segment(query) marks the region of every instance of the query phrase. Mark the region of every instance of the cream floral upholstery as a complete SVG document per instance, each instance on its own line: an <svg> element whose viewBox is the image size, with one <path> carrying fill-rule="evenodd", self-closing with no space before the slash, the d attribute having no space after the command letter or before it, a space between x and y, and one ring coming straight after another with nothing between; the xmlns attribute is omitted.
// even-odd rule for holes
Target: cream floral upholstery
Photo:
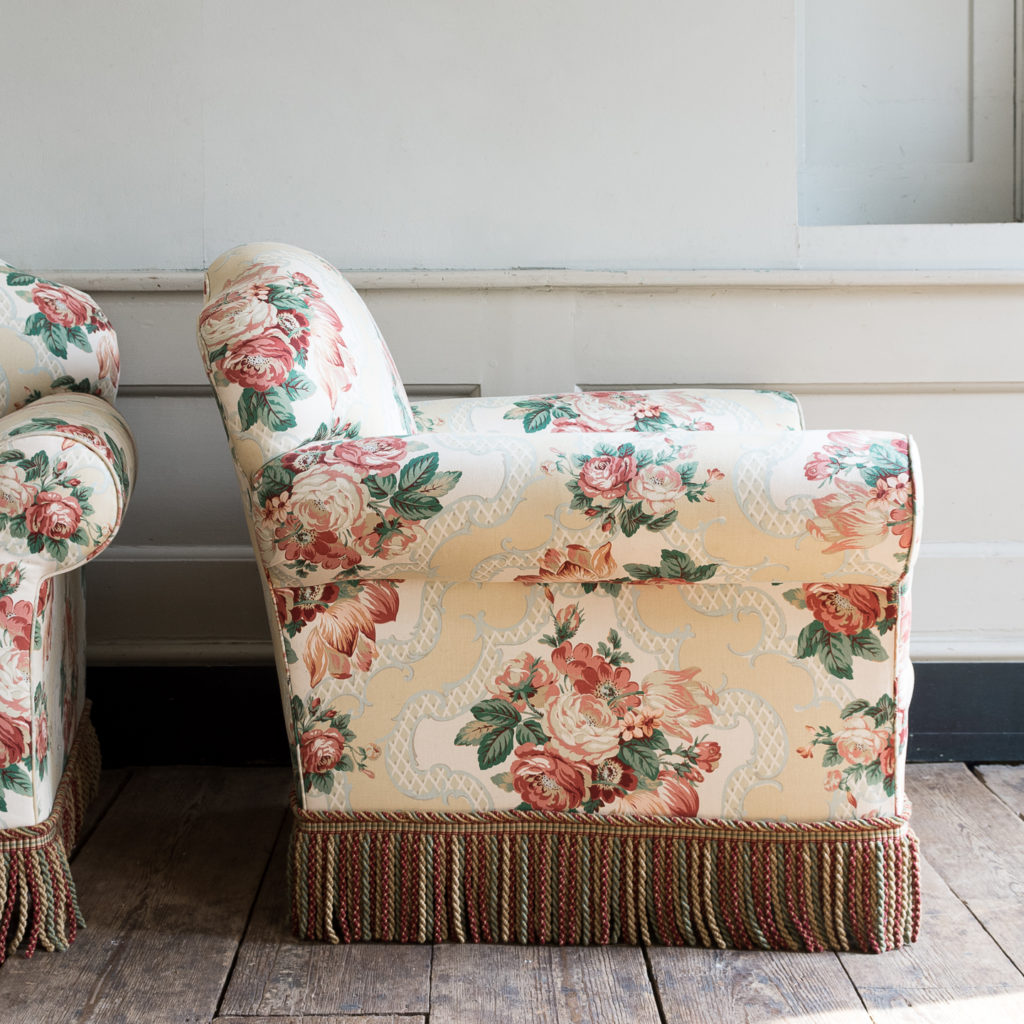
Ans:
<svg viewBox="0 0 1024 1024"><path fill-rule="evenodd" d="M778 392L712 390L584 393L408 403L386 348L364 304L333 268L302 249L266 244L233 249L210 266L199 343L225 422L265 583L296 778L291 873L294 926L309 938L577 942L652 941L792 949L887 949L911 940L917 928L916 842L908 828L902 777L912 673L908 654L909 580L919 538L917 458L911 439L888 432L805 430L795 398Z"/></svg>
<svg viewBox="0 0 1024 1024"><path fill-rule="evenodd" d="M107 319L87 295L0 263L0 675L0 960L27 935L29 954L38 945L63 949L73 938L80 919L66 858L98 778L98 748L85 709L84 612L81 567L107 547L118 529L132 486L135 459L133 440L125 422L113 408L119 368L116 337Z"/></svg>

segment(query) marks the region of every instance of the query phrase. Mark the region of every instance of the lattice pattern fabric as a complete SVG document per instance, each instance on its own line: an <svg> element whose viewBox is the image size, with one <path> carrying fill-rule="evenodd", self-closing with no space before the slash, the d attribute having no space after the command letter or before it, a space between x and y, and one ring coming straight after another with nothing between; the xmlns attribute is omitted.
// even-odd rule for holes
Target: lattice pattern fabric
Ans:
<svg viewBox="0 0 1024 1024"><path fill-rule="evenodd" d="M366 309L333 269L310 255L276 245L232 250L211 267L199 341L222 410L265 583L296 776L297 821L291 860L294 927L309 937L600 942L626 939L774 948L886 949L911 939L917 923L916 844L907 827L902 776L912 675L908 653L910 572L919 542L917 454L910 438L881 431L806 431L792 395L760 391L593 392L405 404L387 351ZM345 380L316 376L324 365L345 368Z"/></svg>
<svg viewBox="0 0 1024 1024"><path fill-rule="evenodd" d="M0 959L25 935L29 948L65 948L74 936L79 916L66 859L99 768L95 737L83 716L85 660L84 611L81 567L108 546L118 529L135 479L135 450L127 425L110 403L116 391L119 363L114 329L88 295L1 264L0 269L0 673L0 953Z"/></svg>

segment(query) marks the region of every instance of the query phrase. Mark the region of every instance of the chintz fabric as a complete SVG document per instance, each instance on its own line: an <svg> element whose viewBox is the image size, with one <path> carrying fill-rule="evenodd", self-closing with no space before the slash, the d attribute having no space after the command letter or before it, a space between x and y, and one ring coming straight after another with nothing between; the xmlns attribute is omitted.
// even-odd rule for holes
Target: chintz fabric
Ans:
<svg viewBox="0 0 1024 1024"><path fill-rule="evenodd" d="M310 937L445 938L512 937L514 925L490 928L465 901L492 897L485 879L503 877L530 906L556 835L577 832L571 869L605 909L603 932L580 918L590 904L563 900L564 941L615 941L607 936L644 936L643 886L669 885L666 863L696 884L687 858L712 856L706 842L728 842L733 863L699 869L733 900L765 896L790 922L774 937L738 923L729 944L779 948L891 949L917 934L916 842L906 829L903 775L912 674L908 653L910 576L920 539L919 458L910 437L882 431L806 431L794 396L774 391L700 390L606 391L406 403L389 357L356 296L314 257L274 245L235 250L216 263L198 333L233 449L255 550L262 566L296 778L297 826L291 861L295 930ZM594 859L609 855L601 822L640 830L614 856L641 857L628 907L606 893ZM318 884L371 847L402 871L406 862L388 836L419 861L419 880L355 872L363 903ZM347 371L344 385L321 395L306 323L293 320L298 286L323 325L317 344ZM285 399L296 366L314 382L290 418L253 420L247 410ZM414 886L438 902L406 918L387 902L395 884ZM533 941L552 941L553 911L529 909L520 931ZM725 919L666 929L664 941L703 942ZM772 824L813 851L772 861ZM813 899L835 902L837 933L817 930ZM650 822L706 821L708 831L689 833L646 832ZM882 901L847 899L844 877L859 895L889 888ZM757 876L745 889L735 873L742 859ZM713 890L701 914L722 914Z"/></svg>
<svg viewBox="0 0 1024 1024"><path fill-rule="evenodd" d="M218 261L200 326L200 338L235 447L256 547L267 573L303 806L335 810L531 809L801 820L899 813L908 691L906 580L915 542L914 452L908 437L876 432L803 430L798 404L787 393L726 391L599 392L419 403L413 410L418 431L367 430L360 409L373 406L380 422L407 415L386 352L355 297L327 265L279 246L243 247ZM300 424L261 422L260 465L254 468L242 408L283 391L311 344L334 353L330 366L347 368L316 415ZM310 305L323 328L308 342Z"/></svg>
<svg viewBox="0 0 1024 1024"><path fill-rule="evenodd" d="M108 546L119 527L134 479L135 453L130 431L112 405L119 367L115 333L97 306L83 293L4 265L0 269L0 373L5 414L0 417L0 831L39 824L50 815L67 756L74 742L84 702L84 608L81 566Z"/></svg>

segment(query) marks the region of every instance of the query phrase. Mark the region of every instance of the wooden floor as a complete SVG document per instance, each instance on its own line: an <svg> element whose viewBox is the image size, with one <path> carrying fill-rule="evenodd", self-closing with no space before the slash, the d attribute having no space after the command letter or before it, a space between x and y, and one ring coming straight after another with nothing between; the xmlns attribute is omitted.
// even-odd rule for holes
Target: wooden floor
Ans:
<svg viewBox="0 0 1024 1024"><path fill-rule="evenodd" d="M915 947L879 956L746 953L650 947L562 948L499 946L317 945L297 942L287 933L284 897L287 774L277 769L160 768L108 772L73 869L88 926L68 953L12 957L0 970L1 1024L59 1024L63 1022L278 1024L312 1020L322 1024L470 1024L474 1022L586 1022L642 1024L665 1022L799 1021L844 1024L905 1021L1024 1022L1024 766L913 765L908 772L914 824L925 852L923 933Z"/></svg>

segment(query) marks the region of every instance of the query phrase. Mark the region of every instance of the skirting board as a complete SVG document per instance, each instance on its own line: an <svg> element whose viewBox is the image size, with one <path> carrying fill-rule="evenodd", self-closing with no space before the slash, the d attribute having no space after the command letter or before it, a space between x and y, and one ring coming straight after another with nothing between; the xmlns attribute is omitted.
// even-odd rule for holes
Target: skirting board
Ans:
<svg viewBox="0 0 1024 1024"><path fill-rule="evenodd" d="M90 667L87 686L93 705L93 720L101 740L105 767L170 764L251 765L288 764L289 759L275 671L269 664L228 666ZM986 664L925 662L915 665L916 683L910 717L909 760L919 762L1024 762L1024 661ZM234 709L231 718L245 723L226 727L224 714L209 714L197 698L201 693L217 707Z"/></svg>

